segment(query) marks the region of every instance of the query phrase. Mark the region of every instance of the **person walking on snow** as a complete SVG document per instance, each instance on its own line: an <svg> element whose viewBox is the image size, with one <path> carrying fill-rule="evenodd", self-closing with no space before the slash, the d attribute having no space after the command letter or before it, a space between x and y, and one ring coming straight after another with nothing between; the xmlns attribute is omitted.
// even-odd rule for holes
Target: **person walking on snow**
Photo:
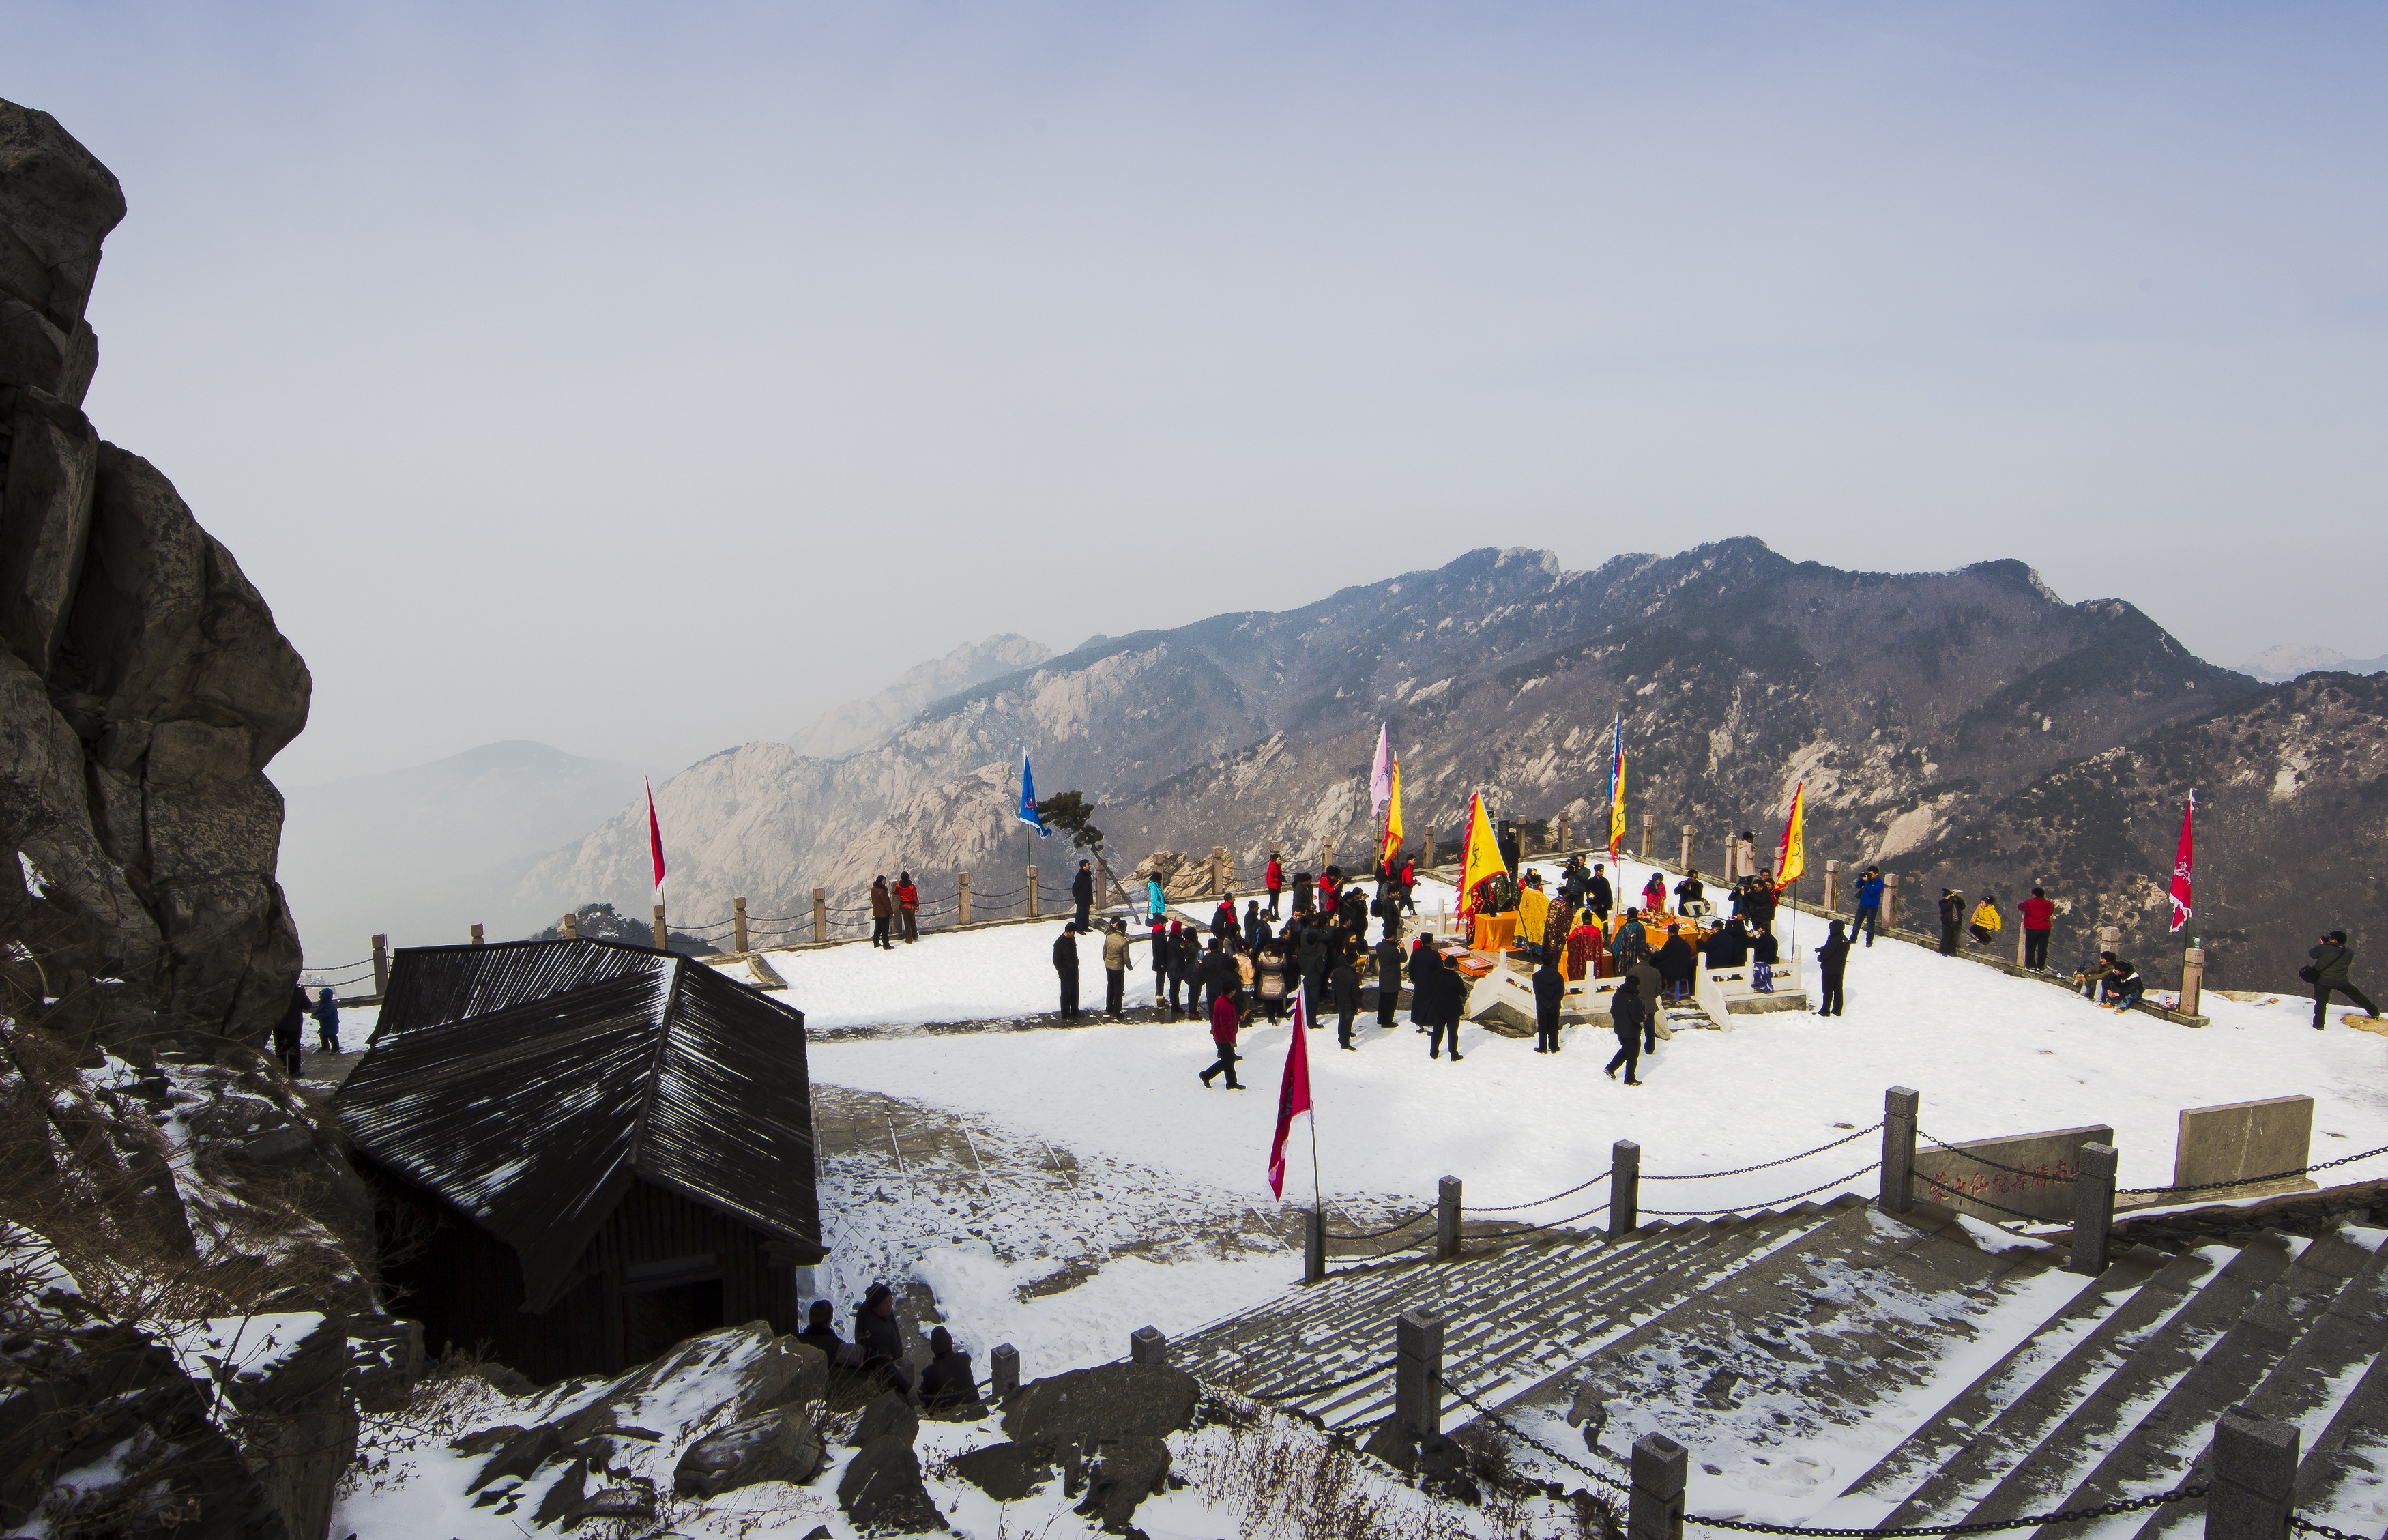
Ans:
<svg viewBox="0 0 2388 1540"><path fill-rule="evenodd" d="M1962 891L1952 888L1944 888L1937 907L1940 928L1939 954L1945 957L1957 956L1959 934L1965 912Z"/></svg>
<svg viewBox="0 0 2388 1540"><path fill-rule="evenodd" d="M1283 868L1279 858L1274 851L1268 859L1264 872L1264 886L1267 897L1268 916L1273 921L1280 918L1280 903L1284 880Z"/></svg>
<svg viewBox="0 0 2388 1540"><path fill-rule="evenodd" d="M901 923L901 934L907 944L916 943L918 938L917 916L920 904L919 894L910 878L908 872L901 872L895 891L895 897Z"/></svg>
<svg viewBox="0 0 2388 1540"><path fill-rule="evenodd" d="M338 1006L332 988L327 986L321 989L311 1012L318 1025L319 1044L321 1050L332 1053L342 1052L338 1033Z"/></svg>
<svg viewBox="0 0 2388 1540"><path fill-rule="evenodd" d="M1079 1015L1079 974L1080 961L1076 940L1080 927L1073 922L1065 924L1052 949L1052 960L1060 983L1060 1014L1062 1019L1074 1021Z"/></svg>
<svg viewBox="0 0 2388 1540"><path fill-rule="evenodd" d="M1106 1011L1115 1020L1124 1017L1124 979L1130 950L1130 941L1124 918L1115 917L1103 941L1102 959L1106 973Z"/></svg>
<svg viewBox="0 0 2388 1540"><path fill-rule="evenodd" d="M1870 948L1874 943L1886 885L1877 867L1868 866L1862 875L1857 887L1855 915L1852 926L1852 937L1860 931L1864 935L1866 947Z"/></svg>
<svg viewBox="0 0 2388 1540"><path fill-rule="evenodd" d="M1639 979L1631 974L1624 977L1611 999L1612 1027L1620 1048L1604 1071L1613 1079L1621 1065L1625 1070L1624 1085L1640 1085L1637 1072L1649 1006L1641 999Z"/></svg>
<svg viewBox="0 0 2388 1540"><path fill-rule="evenodd" d="M1404 969L1404 959L1397 935L1390 934L1378 944L1375 957L1379 999L1378 1004L1378 1025L1390 1030L1394 1025Z"/></svg>
<svg viewBox="0 0 2388 1540"><path fill-rule="evenodd" d="M1539 1053L1556 1053L1559 1051L1559 1016L1565 992L1565 979L1552 959L1547 955L1532 975L1537 1018L1537 1039L1535 1051Z"/></svg>
<svg viewBox="0 0 2388 1540"><path fill-rule="evenodd" d="M1094 897L1094 880L1089 860L1082 859L1077 872L1073 878L1071 890L1076 908L1076 924L1082 932L1089 928L1091 908Z"/></svg>
<svg viewBox="0 0 2388 1540"><path fill-rule="evenodd" d="M2024 965L2027 971L2045 972L2055 906L2047 898L2043 887L2034 886L2030 896L2017 907L2024 930L2025 953Z"/></svg>
<svg viewBox="0 0 2388 1540"><path fill-rule="evenodd" d="M1446 966L1436 972L1431 981L1439 996L1436 1015L1437 1026L1429 1032L1430 1059L1438 1044L1448 1036L1450 1063L1461 1062L1458 1039L1468 986L1467 978L1455 968Z"/></svg>
<svg viewBox="0 0 2388 1540"><path fill-rule="evenodd" d="M1843 922L1836 918L1829 922L1826 940L1817 948L1820 980L1820 1016L1839 1016L1842 1012L1845 971L1852 938L1844 934Z"/></svg>
<svg viewBox="0 0 2388 1540"><path fill-rule="evenodd" d="M2365 1010L2371 1019L2378 1020L2380 1012L2371 1001L2351 983L2352 954L2345 931L2334 930L2322 936L2317 946L2309 949L2310 966L2300 974L2308 974L2315 990L2314 1029L2324 1030L2327 997L2334 990L2345 996L2350 1001Z"/></svg>
<svg viewBox="0 0 2388 1540"><path fill-rule="evenodd" d="M870 904L873 925L872 945L874 948L893 949L889 936L895 902L883 874L875 875L870 895Z"/></svg>
<svg viewBox="0 0 2388 1540"><path fill-rule="evenodd" d="M1414 916L1416 912L1414 896L1416 882L1416 864L1414 859L1406 857L1402 860L1398 880L1401 900L1404 912Z"/></svg>
<svg viewBox="0 0 2388 1540"><path fill-rule="evenodd" d="M1994 894L1987 892L1971 915L1967 929L1975 945L1988 946L2003 929L2002 916Z"/></svg>
<svg viewBox="0 0 2388 1540"><path fill-rule="evenodd" d="M1235 1065L1239 1056L1236 1050L1238 1017L1232 997L1223 995L1213 999L1211 1009L1211 1033L1217 1050L1217 1059L1211 1066L1200 1072L1198 1076L1207 1089L1213 1076L1224 1072L1226 1088L1232 1090L1244 1088L1238 1080Z"/></svg>

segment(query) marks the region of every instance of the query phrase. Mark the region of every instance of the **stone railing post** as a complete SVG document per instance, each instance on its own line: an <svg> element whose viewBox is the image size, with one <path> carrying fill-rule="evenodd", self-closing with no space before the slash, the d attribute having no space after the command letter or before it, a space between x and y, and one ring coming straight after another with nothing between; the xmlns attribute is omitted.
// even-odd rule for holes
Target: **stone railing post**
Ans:
<svg viewBox="0 0 2388 1540"><path fill-rule="evenodd" d="M1422 1439L1441 1432L1444 1320L1425 1309L1416 1308L1404 1312L1396 1320L1394 1421L1399 1429L1412 1438Z"/></svg>
<svg viewBox="0 0 2388 1540"><path fill-rule="evenodd" d="M1334 849L1331 840L1323 840L1320 852L1320 871L1322 874L1330 867L1334 865Z"/></svg>
<svg viewBox="0 0 2388 1540"><path fill-rule="evenodd" d="M1437 1255L1440 1260L1449 1261L1457 1259L1460 1250L1462 1181L1454 1176L1445 1176L1439 1181L1437 1214Z"/></svg>
<svg viewBox="0 0 2388 1540"><path fill-rule="evenodd" d="M1326 1240L1323 1208L1315 1205L1306 1214L1304 1228L1304 1270L1302 1281L1306 1285L1323 1282L1327 1275L1326 1259Z"/></svg>
<svg viewBox="0 0 2388 1540"><path fill-rule="evenodd" d="M1612 1240L1630 1234L1638 1228L1638 1168L1640 1147L1636 1141L1620 1140L1614 1142L1607 1233Z"/></svg>
<svg viewBox="0 0 2388 1540"><path fill-rule="evenodd" d="M2026 968L2027 961L2027 933L2024 927L2019 903L2016 908L2015 922L2016 952L2015 962L2018 969Z"/></svg>
<svg viewBox="0 0 2388 1540"><path fill-rule="evenodd" d="M1682 826L1682 841L1680 859L1680 867L1687 872L1691 867L1693 860L1693 843L1696 832L1695 825L1687 823Z"/></svg>
<svg viewBox="0 0 2388 1540"><path fill-rule="evenodd" d="M653 908L652 928L654 947L658 950L667 948L667 930L666 915L666 905L657 902Z"/></svg>
<svg viewBox="0 0 2388 1540"><path fill-rule="evenodd" d="M811 892L811 911L813 937L816 944L825 944L828 938L828 926L826 908L826 889L816 885Z"/></svg>
<svg viewBox="0 0 2388 1540"><path fill-rule="evenodd" d="M1877 1209L1886 1214L1905 1215L1912 1206L1912 1182L1921 1093L1910 1088L1893 1087L1886 1089L1882 1134L1882 1159Z"/></svg>
<svg viewBox="0 0 2388 1540"><path fill-rule="evenodd" d="M1168 1361L1169 1344L1166 1336L1153 1326L1148 1325L1134 1330L1130 1343L1130 1361L1137 1365L1165 1366Z"/></svg>
<svg viewBox="0 0 2388 1540"><path fill-rule="evenodd" d="M2178 1011L2183 1015L2196 1015L2200 1013L2203 976L2206 955L2203 948L2192 947L2185 950Z"/></svg>
<svg viewBox="0 0 2388 1540"><path fill-rule="evenodd" d="M2226 1411L2217 1422L2209 1450L2204 1531L2205 1540L2289 1540L2295 1481L2300 1459L2301 1432L2294 1424L2253 1419L2235 1409Z"/></svg>
<svg viewBox="0 0 2388 1540"><path fill-rule="evenodd" d="M1033 862L1025 867L1025 915L1033 919L1038 916L1037 868Z"/></svg>
<svg viewBox="0 0 2388 1540"><path fill-rule="evenodd" d="M1892 929L1896 923L1899 881L1899 873L1886 872L1882 874L1884 885L1880 917L1878 923L1880 929L1886 932Z"/></svg>
<svg viewBox="0 0 2388 1540"><path fill-rule="evenodd" d="M1644 860L1649 859L1653 844L1656 820L1654 814L1645 813L1642 821L1642 832L1639 854Z"/></svg>
<svg viewBox="0 0 2388 1540"><path fill-rule="evenodd" d="M375 934L371 937L372 970L375 996L380 997L387 994L388 972L388 950L386 934ZM570 934L570 920L567 916L566 932Z"/></svg>
<svg viewBox="0 0 2388 1540"><path fill-rule="evenodd" d="M1572 848L1570 835L1571 832L1569 813L1563 809L1558 816L1556 851L1562 854Z"/></svg>
<svg viewBox="0 0 2388 1540"><path fill-rule="evenodd" d="M483 923L476 923L470 926L470 944L477 947L485 945L485 936Z"/></svg>
<svg viewBox="0 0 2388 1540"><path fill-rule="evenodd" d="M1416 865L1422 871L1432 866L1434 859L1434 844L1432 825L1423 825L1420 830L1421 850Z"/></svg>
<svg viewBox="0 0 2388 1540"><path fill-rule="evenodd" d="M1836 913L1839 906L1841 862L1836 859L1828 859L1824 864L1824 875L1823 909L1826 914Z"/></svg>
<svg viewBox="0 0 2388 1540"><path fill-rule="evenodd" d="M2114 1146L2092 1142L2080 1146L2080 1168L2075 1178L2075 1212L2072 1254L2066 1270L2083 1276L2097 1277L2106 1269L2114 1208L2117 1152Z"/></svg>
<svg viewBox="0 0 2388 1540"><path fill-rule="evenodd" d="M1635 1443L1632 1451L1627 1540L1682 1540L1684 1525L1688 1458L1685 1448L1661 1433L1648 1433Z"/></svg>
<svg viewBox="0 0 2388 1540"><path fill-rule="evenodd" d="M999 1402L1017 1392L1020 1386L1020 1356L1016 1347L1008 1343L995 1346L990 1355L991 1395Z"/></svg>
<svg viewBox="0 0 2388 1540"><path fill-rule="evenodd" d="M970 873L966 871L958 873L958 925L966 927L972 923L972 900Z"/></svg>
<svg viewBox="0 0 2388 1540"><path fill-rule="evenodd" d="M2118 952L2121 942L2121 932L2119 927L2111 925L2100 926L2097 931L2100 951L2104 952Z"/></svg>
<svg viewBox="0 0 2388 1540"><path fill-rule="evenodd" d="M746 897L739 897L733 899L732 934L734 952L743 955L749 951L749 933Z"/></svg>
<svg viewBox="0 0 2388 1540"><path fill-rule="evenodd" d="M577 911L568 911L561 917L559 928L562 937L565 939L578 939L577 923Z"/></svg>

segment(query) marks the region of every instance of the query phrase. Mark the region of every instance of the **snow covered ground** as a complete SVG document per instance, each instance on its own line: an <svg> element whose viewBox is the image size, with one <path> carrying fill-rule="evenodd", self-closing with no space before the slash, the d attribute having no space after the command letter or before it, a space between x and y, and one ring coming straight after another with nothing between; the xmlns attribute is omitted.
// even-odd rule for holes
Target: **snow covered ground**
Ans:
<svg viewBox="0 0 2388 1540"><path fill-rule="evenodd" d="M2338 1026L2313 1032L2306 1000L2252 1005L2208 996L2206 1029L2101 1010L2060 989L1888 939L1853 955L1842 1018L1791 1012L1734 1018L1729 1030L1680 1033L1642 1062L1645 1086L1629 1088L1601 1073L1614 1040L1605 1029L1572 1027L1557 1058L1471 1025L1461 1032L1462 1062L1432 1061L1406 1020L1386 1032L1364 1013L1357 1051L1339 1052L1329 1031L1310 1037L1319 1178L1331 1200L1425 1204L1445 1173L1462 1177L1470 1206L1511 1205L1529 1222L1564 1218L1600 1201L1598 1192L1538 1203L1607 1169L1614 1139L1641 1143L1645 1212L1772 1205L1807 1190L1873 1190L1873 1174L1837 1182L1876 1157L1870 1139L1765 1172L1677 1184L1648 1179L1766 1162L1875 1123L1889 1085L1920 1088L1923 1129L1947 1141L2093 1124L2115 1126L2124 1187L2168 1183L2181 1109L2264 1097L2309 1093L2317 1101L2314 1160L2388 1145L2388 1037ZM1202 1088L1195 1074L1213 1058L1204 1025L1193 1021L1042 1031L849 1037L811 1047L813 1078L974 1116L1093 1160L1133 1165L1232 1204L1270 1204L1264 1171L1289 1028L1264 1025L1244 1037L1246 1092ZM1036 1373L1117 1355L1130 1315L1177 1333L1293 1283L1299 1258L1268 1254L1191 1267L1104 1266L1078 1288L1023 1297L1022 1264L1001 1265L965 1236L955 1250L932 1246L915 1269L966 1343L1037 1340ZM927 938L890 954L857 946L772 957L810 1025L896 1025L1047 1012L1057 998L1048 952L1060 922ZM1308 1140L1300 1130L1289 1200L1309 1199ZM1803 955L1823 938L1823 923L1802 914L1797 935ZM1099 999L1101 975L1092 942L1086 946L1087 993ZM1418 901L1428 919L1450 890L1422 884ZM2385 1158L2340 1172L2341 1180L2388 1174ZM1147 965L1131 971L1132 1000L1150 999ZM1625 880L1638 888L1648 870L1629 861Z"/></svg>

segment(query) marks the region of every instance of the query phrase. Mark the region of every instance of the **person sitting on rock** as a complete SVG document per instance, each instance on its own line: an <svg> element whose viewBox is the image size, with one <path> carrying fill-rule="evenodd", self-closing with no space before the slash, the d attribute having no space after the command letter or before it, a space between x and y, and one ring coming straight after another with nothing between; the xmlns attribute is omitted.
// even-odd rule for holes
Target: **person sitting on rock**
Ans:
<svg viewBox="0 0 2388 1540"><path fill-rule="evenodd" d="M922 1411L934 1412L962 1409L979 1405L979 1396L969 1354L955 1348L949 1330L940 1325L931 1334L932 1361L921 1370L920 1381L920 1402Z"/></svg>
<svg viewBox="0 0 2388 1540"><path fill-rule="evenodd" d="M797 1334L797 1341L821 1351L831 1366L838 1368L859 1368L860 1358L856 1349L838 1336L833 1330L833 1306L828 1299L816 1300L809 1309L807 1326Z"/></svg>
<svg viewBox="0 0 2388 1540"><path fill-rule="evenodd" d="M905 1360L901 1327L896 1318L892 1290L883 1282L872 1284L863 1303L856 1308L856 1329L864 1373L875 1375L908 1397L912 1390L913 1371Z"/></svg>

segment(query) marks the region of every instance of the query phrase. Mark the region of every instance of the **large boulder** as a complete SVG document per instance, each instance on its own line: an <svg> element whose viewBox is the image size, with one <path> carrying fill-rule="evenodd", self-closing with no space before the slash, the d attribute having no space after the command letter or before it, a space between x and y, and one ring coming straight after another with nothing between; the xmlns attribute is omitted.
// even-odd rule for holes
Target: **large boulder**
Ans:
<svg viewBox="0 0 2388 1540"><path fill-rule="evenodd" d="M856 1529L870 1533L922 1534L949 1527L924 1485L917 1455L907 1440L889 1435L872 1440L853 1457L840 1479L837 1497Z"/></svg>
<svg viewBox="0 0 2388 1540"><path fill-rule="evenodd" d="M166 477L141 458L101 440L79 408L97 351L83 317L105 235L125 212L117 181L46 114L0 101L0 924L44 954L57 1027L76 1028L134 1052L161 1037L193 1048L220 1037L261 1046L286 1005L299 968L299 943L274 875L284 806L261 770L306 723L311 687L308 670L229 552L200 528Z"/></svg>
<svg viewBox="0 0 2388 1540"><path fill-rule="evenodd" d="M1133 1437L1160 1437L1191 1426L1201 1393L1200 1383L1188 1372L1164 1365L1111 1364L1042 1379L1023 1387L1005 1409L1003 1430L1013 1442L1048 1448L1066 1441L1090 1439L1099 1444Z"/></svg>
<svg viewBox="0 0 2388 1540"><path fill-rule="evenodd" d="M771 1480L799 1484L813 1479L825 1460L825 1448L808 1416L800 1409L781 1408L734 1424L694 1442L682 1456L675 1470L675 1490L683 1496L710 1497L731 1489Z"/></svg>

